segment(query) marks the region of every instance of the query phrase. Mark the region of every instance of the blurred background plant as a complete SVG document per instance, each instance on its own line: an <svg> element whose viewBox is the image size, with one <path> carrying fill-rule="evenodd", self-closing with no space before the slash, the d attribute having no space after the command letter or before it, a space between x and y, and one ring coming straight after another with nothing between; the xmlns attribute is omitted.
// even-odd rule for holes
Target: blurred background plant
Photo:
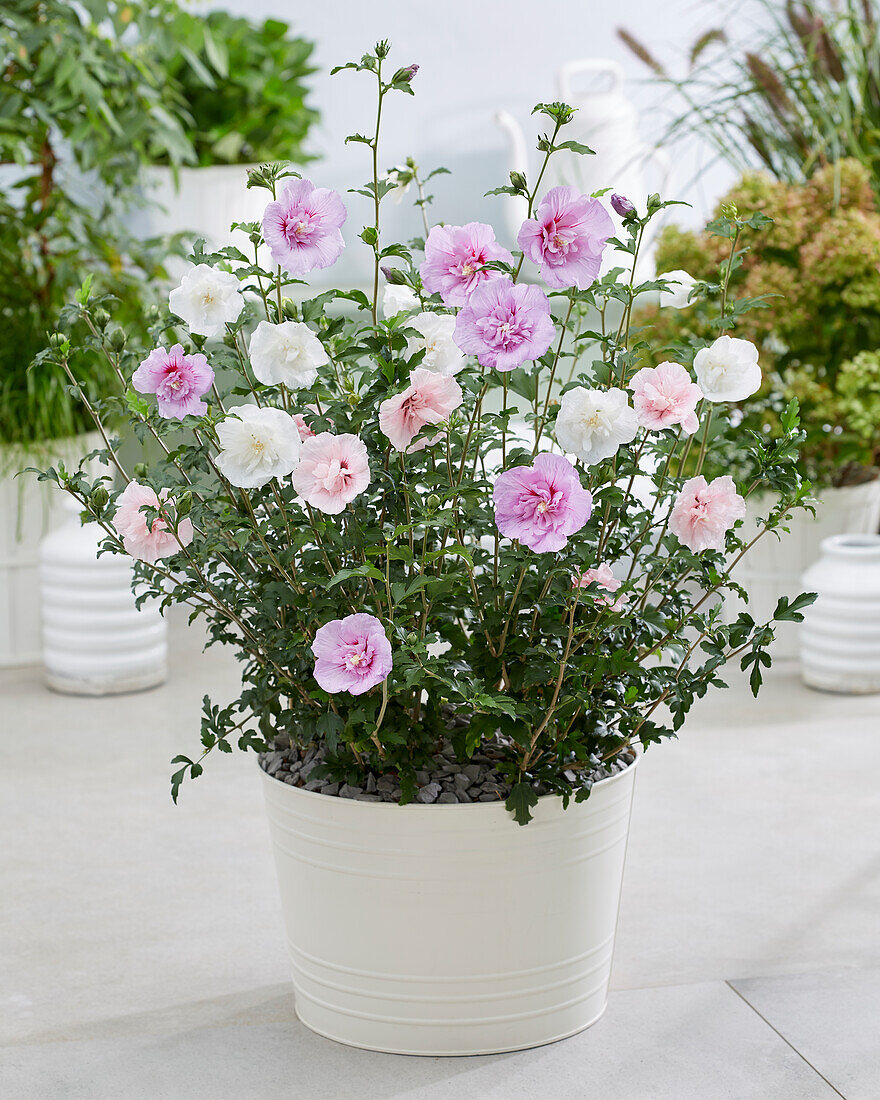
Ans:
<svg viewBox="0 0 880 1100"><path fill-rule="evenodd" d="M745 228L740 239L741 256L731 277L731 288L748 303L764 306L736 317L735 334L758 344L766 381L760 395L749 402L742 424L771 438L781 431L780 417L793 396L799 399L807 438L802 451L802 472L818 487L858 484L875 476L880 455L880 219L867 167L855 159L846 159L816 170L805 185L775 181L767 173L750 172L718 203L718 215L735 208L741 217L758 210L774 220L760 229ZM657 251L657 272L686 271L704 285L690 306L681 310L661 305L646 308L637 318L659 344L651 356L655 362L689 353L716 332L708 299L725 265L730 241L709 232L691 232L670 225L660 235Z"/></svg>
<svg viewBox="0 0 880 1100"><path fill-rule="evenodd" d="M721 157L737 168L763 167L779 180L796 183L808 180L817 167L846 158L856 159L867 169L874 191L880 193L880 38L875 0L786 0L749 0L736 8L736 34L720 26L704 31L688 50L686 74L678 77L626 28L617 34L666 90L675 89L680 99L662 141L688 133L707 139Z"/></svg>
<svg viewBox="0 0 880 1100"><path fill-rule="evenodd" d="M141 43L148 49L177 109L192 153L182 160L203 167L219 164L249 164L283 160L302 164L311 159L305 148L306 138L319 113L306 104L306 79L316 68L308 63L314 48L313 42L291 34L288 23L272 18L257 22L219 10L200 15L184 9L174 0L162 0L158 3L139 3L121 8L115 18L118 32L124 33L126 13L131 11ZM151 161L164 164L176 164L176 147L163 147L165 132L159 128L149 149Z"/></svg>
<svg viewBox="0 0 880 1100"><path fill-rule="evenodd" d="M288 36L286 24L271 20L258 24L218 12L199 17L173 2L117 4L107 0L6 0L0 9L0 257L7 275L0 286L0 318L5 336L0 346L0 444L28 444L75 435L91 425L80 402L70 395L65 378L48 366L30 367L54 327L58 312L90 274L96 289L120 300L119 320L129 334L146 332L146 313L162 293L163 261L174 250L168 239L139 239L132 214L142 202L143 166L158 160L176 167L264 159L304 160L302 143L316 113L304 106L304 80L311 44ZM94 355L76 366L87 389L103 390L108 366Z"/></svg>

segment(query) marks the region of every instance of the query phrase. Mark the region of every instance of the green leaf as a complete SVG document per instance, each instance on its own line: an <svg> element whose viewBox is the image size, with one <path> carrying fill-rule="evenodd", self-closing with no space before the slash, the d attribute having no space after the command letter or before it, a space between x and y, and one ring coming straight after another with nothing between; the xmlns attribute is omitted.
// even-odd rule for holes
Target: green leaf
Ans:
<svg viewBox="0 0 880 1100"><path fill-rule="evenodd" d="M505 806L513 815L517 823L522 826L528 824L532 817L531 809L538 803L538 796L528 782L518 782L513 787L506 801Z"/></svg>

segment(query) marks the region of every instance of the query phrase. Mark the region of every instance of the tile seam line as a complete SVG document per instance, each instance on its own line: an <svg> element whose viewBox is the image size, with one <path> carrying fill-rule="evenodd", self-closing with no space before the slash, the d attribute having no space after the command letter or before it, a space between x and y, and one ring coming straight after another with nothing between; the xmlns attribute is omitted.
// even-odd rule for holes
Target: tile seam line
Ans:
<svg viewBox="0 0 880 1100"><path fill-rule="evenodd" d="M847 1100L846 1096L814 1065L800 1052L788 1038L763 1015L729 980L725 980L725 985L751 1009L802 1061L828 1085L841 1100Z"/></svg>

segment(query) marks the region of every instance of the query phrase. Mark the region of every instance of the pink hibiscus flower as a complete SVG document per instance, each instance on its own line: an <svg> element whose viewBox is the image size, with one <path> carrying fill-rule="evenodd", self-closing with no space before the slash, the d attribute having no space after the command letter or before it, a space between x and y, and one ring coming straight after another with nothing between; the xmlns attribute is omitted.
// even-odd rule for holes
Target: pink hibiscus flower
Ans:
<svg viewBox="0 0 880 1100"><path fill-rule="evenodd" d="M392 649L380 621L370 614L360 613L329 622L318 629L311 647L315 658L314 676L320 687L331 694L347 691L354 695L362 694L386 679L392 668Z"/></svg>
<svg viewBox="0 0 880 1100"><path fill-rule="evenodd" d="M585 588L594 583L608 592L615 593L621 586L622 582L615 577L611 568L607 563L600 563L597 567L584 570L573 578L573 587ZM614 611L619 611L626 605L628 598L625 594L615 600L610 596L596 594L592 596L594 604L608 607Z"/></svg>
<svg viewBox="0 0 880 1100"><path fill-rule="evenodd" d="M209 406L200 398L212 387L215 375L204 354L185 355L182 345L176 344L168 351L163 347L155 348L141 363L132 376L132 387L140 393L152 393L156 395L158 412L162 417L182 420L187 415L203 415Z"/></svg>
<svg viewBox="0 0 880 1100"><path fill-rule="evenodd" d="M411 453L420 450L437 439L436 435L415 440L424 427L447 421L452 412L461 405L463 398L462 390L455 378L422 368L416 368L412 372L409 386L402 392L382 402L379 407L379 426L396 450Z"/></svg>
<svg viewBox="0 0 880 1100"><path fill-rule="evenodd" d="M694 477L685 482L675 501L670 517L670 529L682 544L696 553L709 549L724 550L727 531L739 520L745 517L745 501L737 492L732 478L727 474L708 483L703 476Z"/></svg>
<svg viewBox="0 0 880 1100"><path fill-rule="evenodd" d="M338 193L327 188L316 188L310 180L296 180L286 184L278 198L267 205L262 222L263 237L270 250L273 261L293 276L301 276L316 268L326 268L336 262L345 247L341 230L348 213Z"/></svg>
<svg viewBox="0 0 880 1100"><path fill-rule="evenodd" d="M640 426L653 430L660 430L680 424L687 434L692 434L697 430L698 422L695 409L703 394L699 386L693 382L687 370L681 365L670 362L662 362L655 368L643 368L634 375L629 385L634 394L633 404Z"/></svg>
<svg viewBox="0 0 880 1100"><path fill-rule="evenodd" d="M502 272L483 266L490 261L513 262L510 251L496 242L492 226L474 222L462 226L434 226L429 233L425 246L425 259L420 268L422 283L428 293L439 293L447 306L463 306L477 287L488 281L502 276Z"/></svg>
<svg viewBox="0 0 880 1100"><path fill-rule="evenodd" d="M575 467L563 456L545 452L537 455L532 466L514 468L502 473L496 480L493 493L496 523L501 534L516 540L538 553L562 550L569 536L581 529L589 519L592 509L592 494L582 487Z"/></svg>
<svg viewBox="0 0 880 1100"><path fill-rule="evenodd" d="M516 368L524 362L538 358L547 351L556 333L547 297L538 286L520 284L515 285L508 277L485 284L472 294L468 304L457 316L454 337L456 343L463 352L476 355L480 364L504 372Z"/></svg>
<svg viewBox="0 0 880 1100"><path fill-rule="evenodd" d="M310 505L327 514L338 514L350 502L367 488L370 482L370 471L366 445L354 434L333 435L327 431L303 440L299 463L293 473L293 484L296 491Z"/></svg>
<svg viewBox="0 0 880 1100"><path fill-rule="evenodd" d="M152 488L132 480L117 499L113 524L128 554L137 559L151 563L174 554L192 541L194 532L192 521L186 518L180 520L176 537L162 517L155 517L151 525L146 514L140 510L144 507L158 508L161 500L168 500L168 490L163 489L158 496Z"/></svg>
<svg viewBox="0 0 880 1100"><path fill-rule="evenodd" d="M613 221L598 199L587 197L572 187L560 186L549 190L535 212L534 218L524 221L517 238L519 246L525 255L541 268L541 275L547 285L556 289L574 286L582 290L588 289L599 274L603 250L615 230Z"/></svg>

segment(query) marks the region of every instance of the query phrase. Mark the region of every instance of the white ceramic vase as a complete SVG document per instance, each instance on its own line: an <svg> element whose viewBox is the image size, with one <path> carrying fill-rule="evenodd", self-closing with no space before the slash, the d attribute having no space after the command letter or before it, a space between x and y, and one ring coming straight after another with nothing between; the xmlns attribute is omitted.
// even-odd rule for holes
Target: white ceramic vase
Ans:
<svg viewBox="0 0 880 1100"><path fill-rule="evenodd" d="M105 534L98 524L81 525L75 501L72 510L68 505L67 522L42 540L40 548L43 660L47 685L55 691L83 695L109 695L141 690L163 683L167 675L167 626L155 602L149 602L138 610L132 590L132 564L129 558L112 554L96 554Z"/></svg>
<svg viewBox="0 0 880 1100"><path fill-rule="evenodd" d="M517 825L502 803L432 805L367 803L303 791L262 773L296 995L296 1012L304 1024L318 1033L353 1046L394 1053L428 1055L469 1055L517 1050L558 1040L590 1026L604 1011L610 975L636 764L594 786L588 800L564 810L557 796L541 797L528 826Z"/></svg>
<svg viewBox="0 0 880 1100"><path fill-rule="evenodd" d="M40 483L33 473L18 473L27 467L48 468L62 462L70 469L75 469L83 455L102 445L98 433L87 433L78 436L35 444L29 448L0 446L0 668L38 664L40 660L39 548L42 537L63 523L66 515L62 507L63 494L51 483Z"/></svg>
<svg viewBox="0 0 880 1100"><path fill-rule="evenodd" d="M796 511L787 525L790 530L779 538L769 533L759 540L736 567L733 575L749 593L748 611L758 623L769 620L781 595L792 598L803 590L802 579L805 570L818 559L823 540L837 534L875 534L880 526L880 478L859 485L821 490L815 518L803 510ZM780 623L775 627L776 637L772 651L775 658L794 659L798 657L800 624ZM748 539L757 532L760 519L767 517L773 502L767 497L754 495L747 500L743 538ZM739 601L731 600L725 603L726 612L734 615L743 608Z"/></svg>
<svg viewBox="0 0 880 1100"><path fill-rule="evenodd" d="M808 686L827 691L845 693L880 693L880 534L868 535L838 535L823 540L820 559L805 572L802 583L805 590L817 592L817 600L806 611L800 635L801 668L803 680Z"/></svg>

